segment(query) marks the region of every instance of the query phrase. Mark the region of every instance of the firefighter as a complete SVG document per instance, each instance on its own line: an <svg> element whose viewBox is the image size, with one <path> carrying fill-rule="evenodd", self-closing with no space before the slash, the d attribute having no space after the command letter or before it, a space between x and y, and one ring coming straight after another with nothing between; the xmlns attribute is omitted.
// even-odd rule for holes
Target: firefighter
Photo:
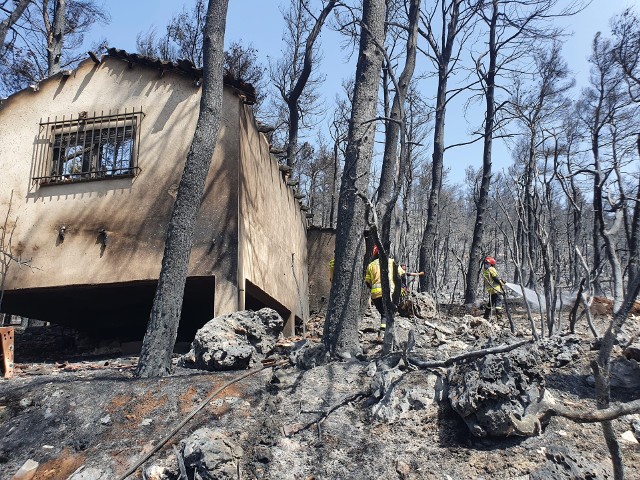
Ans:
<svg viewBox="0 0 640 480"><path fill-rule="evenodd" d="M365 282L370 290L371 299L374 305L380 314L382 321L379 329L383 330L387 327L384 321L382 291L380 262L378 257L379 253L377 245L374 245L372 252L373 261L371 261L367 268L365 278ZM400 278L404 275L405 271L391 258L388 259L389 271L389 281L392 299L397 307L400 295L393 295L396 291L396 286L400 289Z"/></svg>
<svg viewBox="0 0 640 480"><path fill-rule="evenodd" d="M403 290L404 291L408 292L409 288L409 283L408 285L409 280L408 277L420 277L424 276L424 272L423 271L417 272L409 272L406 264L401 264L400 266L403 271L404 269L404 275L401 275L401 283Z"/></svg>
<svg viewBox="0 0 640 480"><path fill-rule="evenodd" d="M497 270L495 267L496 261L492 256L487 256L484 261L483 275L485 287L489 295L489 300L485 307L484 315L484 319L489 319L491 314L492 308L495 308L497 319L501 319L503 307L502 306L502 296L504 295L503 286L505 282L500 278Z"/></svg>
<svg viewBox="0 0 640 480"><path fill-rule="evenodd" d="M329 280L331 284L333 280L335 262L335 258L332 258L329 262Z"/></svg>

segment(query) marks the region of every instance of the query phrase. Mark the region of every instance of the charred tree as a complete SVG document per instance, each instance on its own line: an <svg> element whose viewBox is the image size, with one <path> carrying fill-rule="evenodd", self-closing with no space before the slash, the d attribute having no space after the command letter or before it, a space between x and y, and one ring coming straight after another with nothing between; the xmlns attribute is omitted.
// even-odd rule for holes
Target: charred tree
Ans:
<svg viewBox="0 0 640 480"><path fill-rule="evenodd" d="M0 22L0 58L2 58L6 38L7 34L12 28L20 18L32 0L18 0L13 8L5 19Z"/></svg>
<svg viewBox="0 0 640 480"><path fill-rule="evenodd" d="M45 16L45 22L48 26L47 30L48 36L48 45L47 49L48 57L48 76L54 75L60 70L60 66L64 40L66 27L66 13L67 5L66 0L55 0L53 20L49 26L48 18Z"/></svg>
<svg viewBox="0 0 640 480"><path fill-rule="evenodd" d="M304 57L301 70L297 79L291 90L282 96L287 105L289 115L286 160L287 165L293 168L297 151L299 126L300 126L300 121L299 100L309 79L314 63L314 52L316 48L316 42L326 19L337 3L337 0L329 0L320 13L305 42ZM306 8L301 5L299 8Z"/></svg>
<svg viewBox="0 0 640 480"><path fill-rule="evenodd" d="M15 34L4 46L3 52L0 56L0 91L10 94L42 80L62 70L75 67L81 60L86 59L87 48L84 44L84 34L96 23L108 23L109 16L104 7L96 5L96 0L31 0L22 14L11 27ZM104 43L92 45L91 50L99 52L104 48Z"/></svg>
<svg viewBox="0 0 640 480"><path fill-rule="evenodd" d="M217 139L221 118L223 94L223 50L228 0L210 0L207 12L204 40L204 60L203 83L199 114L193 140L186 161L169 224L159 280L147 329L144 339L136 374L143 377L156 377L168 374L171 368L171 356L177 335L190 254L193 241L193 234L206 180Z"/></svg>
<svg viewBox="0 0 640 480"><path fill-rule="evenodd" d="M331 355L351 355L359 353L358 326L364 281L364 251L365 203L357 196L367 191L375 131L375 118L378 95L379 78L383 57L380 47L384 41L385 0L363 0L363 6L358 59L356 71L350 124L338 206L335 267L323 335L324 346Z"/></svg>
<svg viewBox="0 0 640 480"><path fill-rule="evenodd" d="M423 233L420 247L419 270L431 273L420 279L421 289L430 292L435 291L435 282L437 269L436 250L436 234L438 219L440 198L443 181L443 170L445 147L444 143L446 108L450 95L447 89L448 82L456 65L460 59L460 48L465 41L459 41L460 35L473 19L478 2L469 2L469 6L462 0L438 0L430 13L422 21L424 30L419 31L427 41L431 51L430 57L437 71L438 82L436 96L431 173L431 187L428 200L426 224ZM433 25L436 10L440 10L440 25ZM440 31L440 39L437 38Z"/></svg>
<svg viewBox="0 0 640 480"><path fill-rule="evenodd" d="M496 105L495 100L496 76L498 51L497 34L499 11L499 0L492 0L490 14L482 16L489 26L489 48L488 52L489 62L486 72L480 72L485 89L485 105L486 109L484 123L483 161L482 174L478 196L476 202L476 216L468 262L465 295L465 305L474 303L478 282L478 275L481 263L481 245L484 229L485 216L487 208L492 174L492 147Z"/></svg>
<svg viewBox="0 0 640 480"><path fill-rule="evenodd" d="M398 79L394 83L395 91L389 116L385 123L385 141L378 196L377 207L382 215L380 238L387 252L391 242L391 229L392 215L399 196L401 184L400 180L404 175L406 167L406 125L405 102L415 67L417 47L418 25L420 6L420 0L410 0L409 9L406 27L408 33L405 50L405 62L404 67ZM386 64L386 71L391 72L392 65ZM400 152L397 151L400 143Z"/></svg>
<svg viewBox="0 0 640 480"><path fill-rule="evenodd" d="M516 73L519 60L531 50L533 44L556 38L559 34L558 30L547 27L550 17L574 15L581 6L576 2L570 4L556 13L551 13L559 2L555 0L490 0L478 12L487 29L488 45L487 50L474 59L476 73L480 83L485 106L485 113L482 137L483 143L482 179L476 204L476 216L468 263L465 293L465 304L471 304L475 301L482 250L483 235L487 218L488 201L492 177L492 148L494 136L501 125L499 116L502 105L496 98L496 89L500 87L499 81L506 70Z"/></svg>

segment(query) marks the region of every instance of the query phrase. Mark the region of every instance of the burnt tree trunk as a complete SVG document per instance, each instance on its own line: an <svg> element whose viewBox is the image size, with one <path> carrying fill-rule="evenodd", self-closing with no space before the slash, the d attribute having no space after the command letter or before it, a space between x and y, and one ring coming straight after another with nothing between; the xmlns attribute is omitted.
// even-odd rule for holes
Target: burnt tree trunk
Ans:
<svg viewBox="0 0 640 480"><path fill-rule="evenodd" d="M459 28L461 0L453 0L449 6L450 13L449 22L445 26L445 9L443 4L442 33L442 41L440 46L431 28L429 26L426 36L437 62L438 70L438 82L436 99L433 143L431 185L427 209L427 217L419 252L419 270L429 273L420 278L421 291L435 292L437 267L436 236L439 213L439 203L443 180L444 144L445 122L447 98L447 88L454 45Z"/></svg>
<svg viewBox="0 0 640 480"><path fill-rule="evenodd" d="M351 116L339 199L336 233L335 268L323 334L323 344L332 357L337 354L352 354L359 353L358 324L361 311L360 306L364 283L364 251L365 203L357 196L367 192L375 131L375 123L379 78L383 55L379 47L384 41L385 0L363 0L363 14Z"/></svg>
<svg viewBox="0 0 640 480"><path fill-rule="evenodd" d="M171 356L177 335L192 243L194 230L206 179L215 147L220 123L223 97L223 52L228 0L210 0L208 8L204 34L203 85L199 114L193 140L186 161L168 228L159 280L136 373L143 377L155 377L169 374L171 366Z"/></svg>
<svg viewBox="0 0 640 480"><path fill-rule="evenodd" d="M619 333L640 290L640 278L636 277L636 279L628 285L625 299L621 304L617 302L617 306L614 311L614 317L602 340L598 356L591 364L594 374L595 380L596 400L598 409L607 409L610 404L610 385L611 355L616 338ZM615 480L624 480L624 465L622 452L618 443L612 420L608 420L601 423L606 443L612 459Z"/></svg>
<svg viewBox="0 0 640 480"><path fill-rule="evenodd" d="M53 23L48 36L48 44L47 48L48 60L48 76L52 76L60 71L60 65L64 41L66 26L66 16L67 4L66 0L55 0Z"/></svg>
<svg viewBox="0 0 640 480"><path fill-rule="evenodd" d="M481 244L483 235L485 218L488 202L492 171L492 145L495 116L495 82L497 58L497 50L496 39L498 15L499 15L498 0L492 0L492 14L490 18L489 29L489 70L484 74L486 111L485 119L483 155L483 170L479 195L476 205L476 217L470 249L465 292L465 304L472 304L475 300L478 281L478 275L481 258Z"/></svg>
<svg viewBox="0 0 640 480"><path fill-rule="evenodd" d="M391 225L393 213L400 193L401 180L404 176L407 162L406 141L406 130L404 106L408 89L415 69L420 0L410 0L407 30L409 34L407 38L405 64L397 83L390 113L390 119L386 121L385 144L381 173L378 202L382 215L380 240L384 248L380 249L380 261L384 319L382 323L387 325L384 337L383 354L389 353L392 348L393 341L395 305L391 299L387 255L389 251L391 240ZM396 284L396 289L399 293L400 284ZM400 141L400 152L398 155L398 141Z"/></svg>
<svg viewBox="0 0 640 480"><path fill-rule="evenodd" d="M380 238L385 250L389 251L391 240L391 226L393 211L399 196L401 183L406 168L407 160L405 145L405 120L404 105L408 89L415 69L417 46L418 23L420 0L410 0L407 30L409 34L407 38L405 64L397 83L397 89L393 99L390 114L390 119L386 121L385 143L381 173L378 200L381 216L381 234ZM399 139L401 143L400 153L398 156L398 143Z"/></svg>

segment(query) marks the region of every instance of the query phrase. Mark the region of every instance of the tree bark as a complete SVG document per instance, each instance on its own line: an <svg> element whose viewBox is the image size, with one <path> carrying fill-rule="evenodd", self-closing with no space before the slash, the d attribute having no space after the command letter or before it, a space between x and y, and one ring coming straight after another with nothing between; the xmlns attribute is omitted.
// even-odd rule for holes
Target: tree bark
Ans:
<svg viewBox="0 0 640 480"><path fill-rule="evenodd" d="M52 76L60 71L60 65L64 41L66 26L66 16L67 4L66 0L55 0L54 15L52 29L49 34L47 51L48 53L48 76Z"/></svg>
<svg viewBox="0 0 640 480"><path fill-rule="evenodd" d="M169 374L171 367L171 357L177 334L195 225L207 175L216 143L221 117L223 94L223 52L228 0L209 0L204 37L204 58L203 87L199 114L193 140L188 154L168 228L161 272L136 374L143 377L155 377Z"/></svg>
<svg viewBox="0 0 640 480"><path fill-rule="evenodd" d="M396 89L389 115L390 119L386 121L385 142L378 197L378 206L381 211L381 232L380 241L383 247L380 251L380 262L384 319L383 323L387 326L384 337L383 354L387 354L391 351L393 343L395 304L391 300L391 290L389 280L389 270L388 255L391 242L391 225L393 213L400 192L401 180L404 176L407 162L406 141L406 128L404 106L408 89L415 69L420 0L410 0L407 28L409 32L406 45L405 65L397 82ZM398 155L398 141L400 141L400 152ZM390 72L391 65L386 69ZM400 285L395 286L399 289Z"/></svg>
<svg viewBox="0 0 640 480"><path fill-rule="evenodd" d="M467 271L465 298L465 304L472 304L475 300L478 281L478 275L481 258L481 245L484 228L485 215L487 209L492 172L492 145L495 116L495 80L497 60L497 50L496 39L498 15L499 15L498 0L492 0L492 13L489 26L489 69L484 77L485 87L485 100L486 106L483 153L483 171L479 196L476 206L476 215Z"/></svg>
<svg viewBox="0 0 640 480"><path fill-rule="evenodd" d="M351 116L338 208L336 235L335 267L322 341L330 354L356 354L360 351L358 339L358 325L360 313L360 302L363 290L364 267L363 263L364 253L363 231L365 224L365 205L358 196L367 192L375 131L374 119L377 105L379 77L383 56L379 47L384 41L385 0L363 0L363 25L361 29Z"/></svg>
<svg viewBox="0 0 640 480"><path fill-rule="evenodd" d="M410 0L407 29L409 33L407 38L405 64L397 83L397 89L393 99L390 114L390 118L386 123L385 142L378 197L378 204L381 215L381 241L388 252L391 241L391 226L392 216L400 191L400 182L403 177L407 161L405 148L401 147L398 156L398 141L405 145L405 119L404 106L408 89L415 69L417 46L418 24L420 0Z"/></svg>

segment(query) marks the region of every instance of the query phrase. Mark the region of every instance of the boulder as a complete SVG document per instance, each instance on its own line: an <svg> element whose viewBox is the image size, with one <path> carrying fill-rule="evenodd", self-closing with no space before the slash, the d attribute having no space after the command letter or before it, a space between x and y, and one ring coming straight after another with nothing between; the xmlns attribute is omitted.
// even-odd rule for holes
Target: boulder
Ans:
<svg viewBox="0 0 640 480"><path fill-rule="evenodd" d="M323 343L315 343L308 340L303 340L294 343L294 346L289 356L290 361L302 370L309 370L325 362L326 358L326 352Z"/></svg>
<svg viewBox="0 0 640 480"><path fill-rule="evenodd" d="M437 311L435 302L431 296L427 293L410 291L401 301L398 307L398 313L403 316L408 317L414 316L423 319L432 319L436 317Z"/></svg>
<svg viewBox="0 0 640 480"><path fill-rule="evenodd" d="M208 428L202 428L197 430L187 438L181 442L184 464L187 470L196 473L204 480L221 480L238 478L238 461L243 455L243 450L231 440L227 434L221 430Z"/></svg>
<svg viewBox="0 0 640 480"><path fill-rule="evenodd" d="M377 371L372 385L373 395L380 398L379 402L373 405L371 411L372 417L381 422L390 424L402 420L413 420L416 424L426 417L436 417L438 412L438 404L441 399L442 381L437 375L419 371L405 374L397 368Z"/></svg>
<svg viewBox="0 0 640 480"><path fill-rule="evenodd" d="M281 333L285 322L276 311L268 308L264 308L256 312L248 310L214 318L197 331L190 351L179 359L179 366L215 371L236 370L248 368L260 362L275 346L278 337Z"/></svg>
<svg viewBox="0 0 640 480"><path fill-rule="evenodd" d="M634 359L629 360L623 357L620 357L611 362L611 379L610 377L611 386L615 388L632 389L636 389L640 388L640 364Z"/></svg>
<svg viewBox="0 0 640 480"><path fill-rule="evenodd" d="M584 355L584 352L579 339L576 335L570 335L560 336L557 335L544 338L537 342L537 347L541 360L557 367L561 367L568 364L575 362Z"/></svg>
<svg viewBox="0 0 640 480"><path fill-rule="evenodd" d="M612 478L601 467L588 460L563 446L551 445L545 449L545 453L546 461L543 466L531 473L529 477L530 480L591 480Z"/></svg>
<svg viewBox="0 0 640 480"><path fill-rule="evenodd" d="M611 364L610 383L611 388L620 389L629 389L631 390L640 388L640 366L636 360L628 360L623 357L612 360ZM585 383L590 387L594 388L596 383L593 375L588 375L585 379Z"/></svg>
<svg viewBox="0 0 640 480"><path fill-rule="evenodd" d="M513 418L519 419L523 417L528 406L541 402L545 391L544 378L539 371L540 358L535 349L520 348L507 353L488 355L467 363L457 365L450 369L448 377L449 383L449 391L448 396L452 407L463 419L474 436L481 437L490 436L535 435L540 433L540 425L531 425L530 431L523 431L522 426L514 423Z"/></svg>
<svg viewBox="0 0 640 480"><path fill-rule="evenodd" d="M637 342L630 345L625 348L623 353L626 358L630 360L635 360L640 362L640 343Z"/></svg>

